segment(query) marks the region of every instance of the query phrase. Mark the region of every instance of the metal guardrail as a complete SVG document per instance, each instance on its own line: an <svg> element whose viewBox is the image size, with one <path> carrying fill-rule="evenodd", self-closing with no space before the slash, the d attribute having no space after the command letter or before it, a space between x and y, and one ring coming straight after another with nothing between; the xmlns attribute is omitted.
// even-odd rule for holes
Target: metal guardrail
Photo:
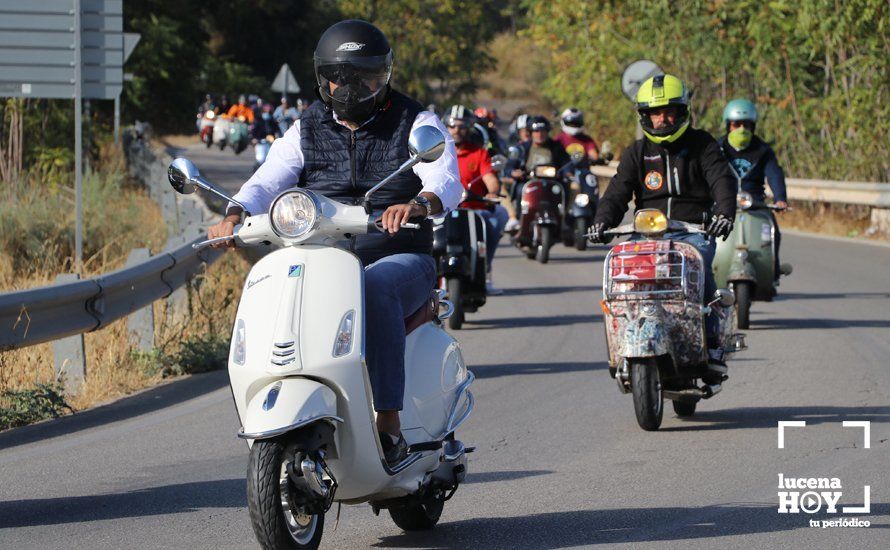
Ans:
<svg viewBox="0 0 890 550"><path fill-rule="evenodd" d="M102 328L119 319L171 294L188 280L203 270L203 266L213 262L222 254L222 250L206 249L196 253L190 246L201 239L196 239L176 249L157 255L142 263L90 279L15 292L0 294L0 351L33 345Z"/></svg>
<svg viewBox="0 0 890 550"><path fill-rule="evenodd" d="M786 178L786 185L788 198L797 200L868 206L878 208L890 208L890 183L858 182ZM595 176L603 178L610 178L615 175L618 163L614 161L608 166L592 166L591 171Z"/></svg>
<svg viewBox="0 0 890 550"><path fill-rule="evenodd" d="M169 240L165 251L143 261L91 279L57 283L53 285L21 291L0 293L0 352L60 339L100 329L161 299L169 296L222 255L222 250L207 249L197 252L190 245L203 239L203 224L214 216L199 199L190 196L180 201L166 182L166 168L171 159L164 153L159 154L152 149L147 139L149 128L136 126L124 135L124 149L131 175L140 180L160 207L166 224L177 236Z"/></svg>

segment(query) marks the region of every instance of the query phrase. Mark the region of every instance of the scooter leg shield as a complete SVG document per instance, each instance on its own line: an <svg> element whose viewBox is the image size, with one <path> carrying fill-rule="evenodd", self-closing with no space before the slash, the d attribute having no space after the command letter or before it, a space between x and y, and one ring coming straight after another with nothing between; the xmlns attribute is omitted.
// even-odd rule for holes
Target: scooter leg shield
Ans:
<svg viewBox="0 0 890 550"><path fill-rule="evenodd" d="M624 346L623 357L653 357L670 354L672 350L672 344L667 330L667 326L663 321L647 317L640 317L627 324L624 334Z"/></svg>
<svg viewBox="0 0 890 550"><path fill-rule="evenodd" d="M280 379L265 386L251 398L244 416L243 429L239 436L248 439L264 439L278 436L318 420L327 419L333 421L340 421L337 414L336 395L330 388L318 382L303 377L293 377Z"/></svg>

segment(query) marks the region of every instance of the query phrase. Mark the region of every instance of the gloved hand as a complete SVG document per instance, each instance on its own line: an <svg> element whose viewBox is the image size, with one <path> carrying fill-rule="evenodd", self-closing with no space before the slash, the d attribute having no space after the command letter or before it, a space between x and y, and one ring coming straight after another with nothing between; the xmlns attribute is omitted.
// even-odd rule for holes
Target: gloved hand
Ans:
<svg viewBox="0 0 890 550"><path fill-rule="evenodd" d="M599 222L601 223L595 223L589 230L590 236L588 237L591 242L596 243L600 243L605 244L612 240L612 236L605 233L607 228L605 223Z"/></svg>
<svg viewBox="0 0 890 550"><path fill-rule="evenodd" d="M718 215L713 215L706 229L706 233L711 237L722 237L722 241L726 241L733 228L734 220L722 214L716 214Z"/></svg>

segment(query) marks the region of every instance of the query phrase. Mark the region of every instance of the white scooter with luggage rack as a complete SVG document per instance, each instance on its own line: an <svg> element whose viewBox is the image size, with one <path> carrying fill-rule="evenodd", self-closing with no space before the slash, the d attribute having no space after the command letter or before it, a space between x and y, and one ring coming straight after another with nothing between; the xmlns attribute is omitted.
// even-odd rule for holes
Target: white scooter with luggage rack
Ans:
<svg viewBox="0 0 890 550"><path fill-rule="evenodd" d="M455 438L455 430L470 416L474 403L469 387L475 378L466 367L459 345L440 325L454 310L440 291L432 291L430 301L406 320L405 397L401 418L402 432L410 447L407 458L392 468L385 462L375 423L370 383L365 364L365 323L363 266L356 256L334 244L379 228L366 208L341 204L307 190L295 188L278 195L268 213L248 214L233 236L205 241L196 247L232 238L238 247L271 243L280 247L258 261L248 275L235 320L228 365L234 400L242 427L238 435L251 446L248 473L248 507L255 534L263 548L317 548L323 532L324 516L334 502L349 504L370 502L375 513L386 508L397 525L406 530L430 529L437 523L444 505L466 476L468 448ZM435 127L423 126L413 131L408 142L412 158L367 193L365 199L396 175L418 163L435 161L444 149L445 138ZM190 161L180 158L171 163L168 174L171 184L180 193L192 193L198 187L232 201L203 178ZM417 229L416 224L404 224L405 229Z"/></svg>

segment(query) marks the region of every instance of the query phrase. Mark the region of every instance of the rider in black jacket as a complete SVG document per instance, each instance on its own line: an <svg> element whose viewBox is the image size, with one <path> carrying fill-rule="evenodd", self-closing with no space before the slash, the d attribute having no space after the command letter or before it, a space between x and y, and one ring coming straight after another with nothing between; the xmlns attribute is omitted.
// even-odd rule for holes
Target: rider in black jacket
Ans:
<svg viewBox="0 0 890 550"><path fill-rule="evenodd" d="M716 141L707 132L690 127L687 89L681 80L671 75L658 75L647 80L638 91L636 104L645 138L637 141L624 151L617 172L600 201L591 231L593 242L608 242L606 230L619 224L627 210L628 202L634 198L636 209L658 208L670 219L705 225L707 236L697 233L670 233L670 239L690 243L701 252L705 265L705 301L709 302L717 289L711 265L715 252L714 237L727 237L731 232L735 215L737 184ZM715 315L709 315L706 324L711 362L723 365L718 333L719 325Z"/></svg>

